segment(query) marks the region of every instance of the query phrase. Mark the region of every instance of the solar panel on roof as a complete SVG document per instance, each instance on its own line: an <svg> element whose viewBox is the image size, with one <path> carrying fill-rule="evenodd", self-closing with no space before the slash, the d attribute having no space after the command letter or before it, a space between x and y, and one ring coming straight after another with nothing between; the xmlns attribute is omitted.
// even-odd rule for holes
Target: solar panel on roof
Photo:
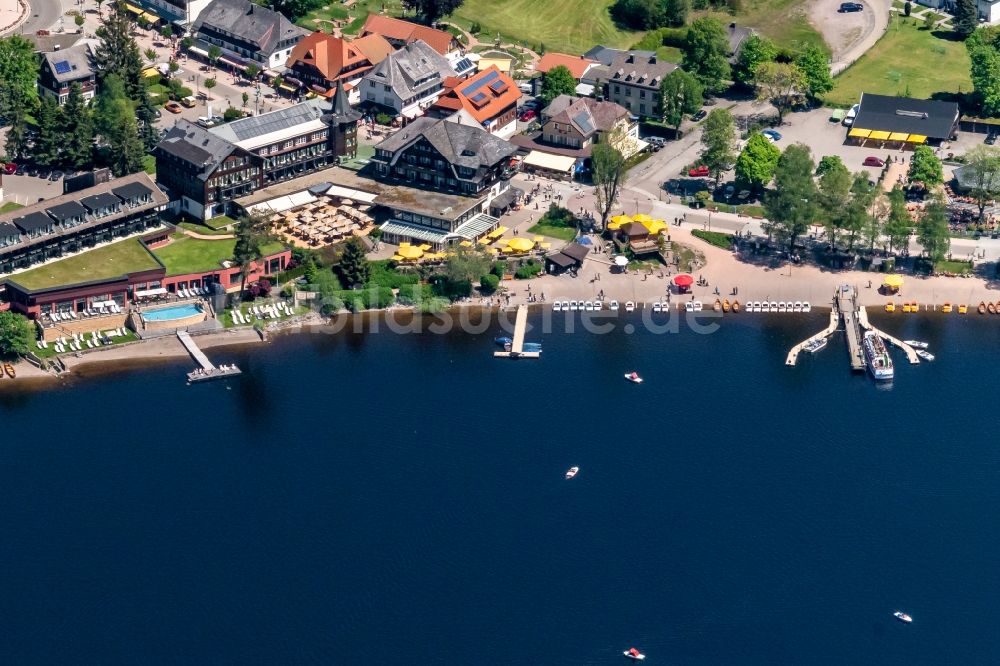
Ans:
<svg viewBox="0 0 1000 666"><path fill-rule="evenodd" d="M501 80L497 80L490 84L490 89L496 93L501 94L507 90L509 86L505 81Z"/></svg>
<svg viewBox="0 0 1000 666"><path fill-rule="evenodd" d="M471 95L485 85L489 85L493 81L499 77L499 72L494 70L489 72L487 75L482 78L475 81L461 89L461 93L466 96L470 96Z"/></svg>
<svg viewBox="0 0 1000 666"><path fill-rule="evenodd" d="M63 60L55 62L54 66L56 74L65 74L71 72L71 67L68 61Z"/></svg>
<svg viewBox="0 0 1000 666"><path fill-rule="evenodd" d="M478 107L483 105L489 100L486 94L482 92L478 92L470 98L471 102Z"/></svg>

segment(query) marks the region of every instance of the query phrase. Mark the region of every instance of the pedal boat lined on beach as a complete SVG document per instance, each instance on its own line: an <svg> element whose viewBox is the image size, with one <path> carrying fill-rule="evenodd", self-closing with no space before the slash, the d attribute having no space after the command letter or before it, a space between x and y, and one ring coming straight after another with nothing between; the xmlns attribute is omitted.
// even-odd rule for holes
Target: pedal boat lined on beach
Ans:
<svg viewBox="0 0 1000 666"><path fill-rule="evenodd" d="M740 312L741 306L740 307L740 303L738 300L734 300L732 307L733 312Z"/></svg>
<svg viewBox="0 0 1000 666"><path fill-rule="evenodd" d="M991 303L987 303L987 312L990 314L996 314L997 312L996 308L994 304L995 303L989 302Z"/></svg>
<svg viewBox="0 0 1000 666"><path fill-rule="evenodd" d="M942 307L942 312L947 313L951 313L953 308L950 302L945 302Z"/></svg>
<svg viewBox="0 0 1000 666"><path fill-rule="evenodd" d="M714 303L713 306L713 310L717 312L721 311L722 309L722 304L721 300L717 298Z"/></svg>
<svg viewBox="0 0 1000 666"><path fill-rule="evenodd" d="M891 301L885 304L885 311L888 312L894 312L895 310L895 304Z"/></svg>
<svg viewBox="0 0 1000 666"><path fill-rule="evenodd" d="M9 363L4 363L3 368L7 375L12 379L16 378L15 368Z"/></svg>
<svg viewBox="0 0 1000 666"><path fill-rule="evenodd" d="M725 299L722 303L722 310L725 314L726 313L730 312L731 307L728 299Z"/></svg>
<svg viewBox="0 0 1000 666"><path fill-rule="evenodd" d="M969 307L965 304L960 304L958 307L958 313L961 314L967 314L968 308Z"/></svg>
<svg viewBox="0 0 1000 666"><path fill-rule="evenodd" d="M987 309L986 306L985 302L981 301L977 308L978 314L982 315L986 314Z"/></svg>

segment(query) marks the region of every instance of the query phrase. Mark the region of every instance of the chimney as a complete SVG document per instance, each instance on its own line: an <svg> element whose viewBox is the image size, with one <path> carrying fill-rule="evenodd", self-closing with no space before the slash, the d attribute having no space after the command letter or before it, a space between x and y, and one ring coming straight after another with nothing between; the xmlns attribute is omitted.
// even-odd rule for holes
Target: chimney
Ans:
<svg viewBox="0 0 1000 666"><path fill-rule="evenodd" d="M731 32L734 32L736 28L736 26L735 22L733 22L729 24L729 28Z"/></svg>
<svg viewBox="0 0 1000 666"><path fill-rule="evenodd" d="M649 59L649 64L655 64L657 63L657 59L656 55L652 55Z"/></svg>
<svg viewBox="0 0 1000 666"><path fill-rule="evenodd" d="M630 54L629 54L626 60L626 63L634 63L635 59L634 60L634 55Z"/></svg>

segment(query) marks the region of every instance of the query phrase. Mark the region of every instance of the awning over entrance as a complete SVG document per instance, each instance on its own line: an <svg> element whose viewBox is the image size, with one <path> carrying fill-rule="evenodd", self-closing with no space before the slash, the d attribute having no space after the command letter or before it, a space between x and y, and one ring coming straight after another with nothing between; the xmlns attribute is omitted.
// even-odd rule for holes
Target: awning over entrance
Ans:
<svg viewBox="0 0 1000 666"><path fill-rule="evenodd" d="M890 133L886 131L873 131L869 134L869 138L875 140L889 140Z"/></svg>
<svg viewBox="0 0 1000 666"><path fill-rule="evenodd" d="M160 17L154 14L148 12L144 12L138 17L150 23L156 23L160 21Z"/></svg>
<svg viewBox="0 0 1000 666"><path fill-rule="evenodd" d="M868 138L871 132L870 130L857 128L853 128L849 131L848 136L854 138Z"/></svg>
<svg viewBox="0 0 1000 666"><path fill-rule="evenodd" d="M136 6L126 2L125 7L128 12L136 15L137 16L144 14L144 9Z"/></svg>
<svg viewBox="0 0 1000 666"><path fill-rule="evenodd" d="M136 290L133 295L137 298L154 297L152 296L167 295L167 289L160 287L162 288L156 288L145 290Z"/></svg>
<svg viewBox="0 0 1000 666"><path fill-rule="evenodd" d="M338 185L332 185L326 192L326 196L333 196L351 199L355 201L361 201L372 205L377 195L363 191Z"/></svg>
<svg viewBox="0 0 1000 666"><path fill-rule="evenodd" d="M562 173L570 173L577 158L569 156L557 155L550 154L535 150L532 150L523 160L524 165L540 168Z"/></svg>

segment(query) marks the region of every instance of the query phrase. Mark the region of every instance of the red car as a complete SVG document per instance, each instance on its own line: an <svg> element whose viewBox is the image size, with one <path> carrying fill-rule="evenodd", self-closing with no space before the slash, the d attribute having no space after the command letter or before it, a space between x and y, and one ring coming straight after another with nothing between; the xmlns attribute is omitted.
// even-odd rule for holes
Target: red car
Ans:
<svg viewBox="0 0 1000 666"><path fill-rule="evenodd" d="M884 167L885 162L879 158L874 156L868 156L864 161L862 165L872 167Z"/></svg>
<svg viewBox="0 0 1000 666"><path fill-rule="evenodd" d="M3 165L3 173L7 175L14 175L18 167L18 164L11 162L12 163L7 163Z"/></svg>
<svg viewBox="0 0 1000 666"><path fill-rule="evenodd" d="M525 109L520 113L519 120L522 122L527 122L535 118L536 115L534 110L529 109Z"/></svg>
<svg viewBox="0 0 1000 666"><path fill-rule="evenodd" d="M688 171L689 177L697 178L698 177L708 177L710 174L709 168L705 165L701 165L691 169Z"/></svg>

